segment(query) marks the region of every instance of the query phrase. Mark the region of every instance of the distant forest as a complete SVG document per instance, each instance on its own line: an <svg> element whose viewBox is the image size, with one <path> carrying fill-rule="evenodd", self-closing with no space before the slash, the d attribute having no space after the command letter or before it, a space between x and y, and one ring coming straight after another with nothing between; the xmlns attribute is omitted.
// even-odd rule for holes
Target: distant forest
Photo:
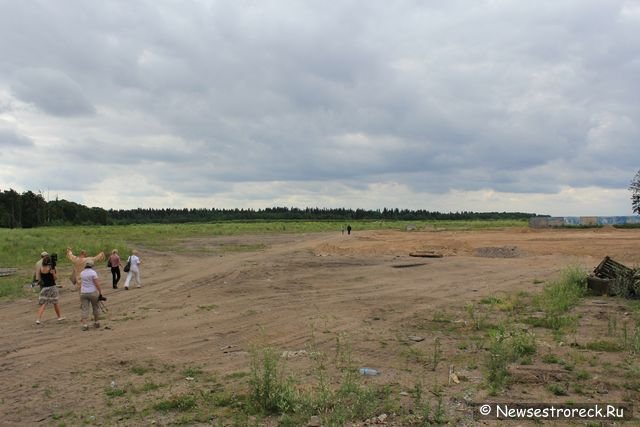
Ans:
<svg viewBox="0 0 640 427"><path fill-rule="evenodd" d="M20 194L11 189L0 192L0 228L28 228L58 225L116 225L154 223L175 223L261 220L265 221L282 220L321 220L326 221L373 220L463 220L526 219L537 216L545 216L532 213L508 212L452 212L446 213L424 210L392 209L387 208L374 210L335 208L300 208L276 207L261 209L222 209L214 208L182 209L166 208L160 209L142 208L126 210L107 210L95 207L90 208L80 204L63 200L46 201L42 195L28 191Z"/></svg>

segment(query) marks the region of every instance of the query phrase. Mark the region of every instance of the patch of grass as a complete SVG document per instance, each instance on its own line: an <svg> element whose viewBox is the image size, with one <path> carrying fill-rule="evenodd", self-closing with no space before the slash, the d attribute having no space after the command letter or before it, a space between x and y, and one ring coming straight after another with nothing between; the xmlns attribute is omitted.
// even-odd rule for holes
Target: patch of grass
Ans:
<svg viewBox="0 0 640 427"><path fill-rule="evenodd" d="M106 388L105 390L105 394L110 398L122 396L126 394L125 390L121 388Z"/></svg>
<svg viewBox="0 0 640 427"><path fill-rule="evenodd" d="M570 267L563 271L561 278L548 284L544 287L543 292L534 299L534 303L543 314L543 316L530 316L523 319L524 322L534 326L547 328L552 330L556 340L560 340L563 334L567 331L572 331L575 333L577 329L578 317L569 315L568 312L579 303L580 299L587 294L586 274L581 267Z"/></svg>
<svg viewBox="0 0 640 427"><path fill-rule="evenodd" d="M322 425L333 426L347 425L351 422L366 419L384 411L399 411L402 407L397 399L398 392L388 385L380 387L367 386L365 378L353 364L349 342L344 335L339 335L336 340L336 356L315 350L312 342L308 353L312 361L312 374L302 384L291 375L286 375L286 363L277 356L275 350L269 347L251 350L251 370L249 378L249 394L246 407L247 413L259 416L277 416L279 425L296 426L305 425L311 416L315 415L320 417Z"/></svg>
<svg viewBox="0 0 640 427"><path fill-rule="evenodd" d="M442 348L440 340L437 336L434 340L431 361L432 366L431 369L432 371L436 371L438 363L439 363L442 357Z"/></svg>
<svg viewBox="0 0 640 427"><path fill-rule="evenodd" d="M585 344L583 347L589 350L595 351L610 352L619 352L625 350L624 346L619 343L610 341L602 340L597 341L593 341Z"/></svg>
<svg viewBox="0 0 640 427"><path fill-rule="evenodd" d="M582 395L587 395L588 393L588 389L584 389L586 388L581 384L576 383L578 384L572 384L572 390L575 394Z"/></svg>
<svg viewBox="0 0 640 427"><path fill-rule="evenodd" d="M195 396L188 394L174 396L166 400L161 401L152 406L156 411L174 411L185 412L190 410L196 406L196 400Z"/></svg>
<svg viewBox="0 0 640 427"><path fill-rule="evenodd" d="M153 382L145 382L144 385L141 386L140 389L141 392L147 392L154 391L162 387L160 384L157 384Z"/></svg>
<svg viewBox="0 0 640 427"><path fill-rule="evenodd" d="M232 407L236 405L237 401L237 396L232 393L224 391L216 392L210 393L207 397L207 401L211 402L215 407Z"/></svg>
<svg viewBox="0 0 640 427"><path fill-rule="evenodd" d="M231 380L244 378L251 374L247 371L236 371L238 372L234 372L225 376L225 378Z"/></svg>
<svg viewBox="0 0 640 427"><path fill-rule="evenodd" d="M525 300L526 296L516 295L504 295L499 297L494 295L486 297L480 300L480 304L488 305L493 307L501 311L506 312L511 312L518 311L525 307Z"/></svg>
<svg viewBox="0 0 640 427"><path fill-rule="evenodd" d="M592 376L585 370L580 370L575 373L576 380L587 380Z"/></svg>
<svg viewBox="0 0 640 427"><path fill-rule="evenodd" d="M488 317L488 313L481 313L477 306L472 303L465 305L465 308L469 318L469 323L473 329L477 331L482 330L490 326L487 322Z"/></svg>
<svg viewBox="0 0 640 427"><path fill-rule="evenodd" d="M492 305L495 305L501 303L502 301L501 299L495 296L490 296L482 298L480 301L479 300L480 304Z"/></svg>
<svg viewBox="0 0 640 427"><path fill-rule="evenodd" d="M565 313L578 304L579 300L586 295L587 288L586 281L587 275L581 267L569 267L562 273L562 277L558 280L550 283L544 287L542 295L538 299L538 304L545 313L552 315L559 315Z"/></svg>
<svg viewBox="0 0 640 427"><path fill-rule="evenodd" d="M429 365L430 361L429 357L425 353L425 352L420 349L416 347L411 346L402 352L406 358L408 362L416 363L424 367L426 367Z"/></svg>
<svg viewBox="0 0 640 427"><path fill-rule="evenodd" d="M202 368L195 366L197 367L190 367L186 368L182 371L182 375L185 377L195 378L201 375L203 372Z"/></svg>
<svg viewBox="0 0 640 427"><path fill-rule="evenodd" d="M542 361L545 363L554 364L561 364L562 360L556 355L549 353L547 354L546 354L542 357Z"/></svg>
<svg viewBox="0 0 640 427"><path fill-rule="evenodd" d="M140 366L134 366L132 367L131 368L131 372L137 375L141 376L151 371L151 369L146 367Z"/></svg>
<svg viewBox="0 0 640 427"><path fill-rule="evenodd" d="M296 391L293 386L293 379L284 377L284 370L278 357L274 350L269 347L260 350L252 350L251 355L250 394L250 400L252 405L259 411L269 414L290 412L297 408L297 401L298 397Z"/></svg>
<svg viewBox="0 0 640 427"><path fill-rule="evenodd" d="M567 388L563 385L558 383L552 383L547 386L548 390L556 396L567 396L568 394Z"/></svg>
<svg viewBox="0 0 640 427"><path fill-rule="evenodd" d="M508 383L509 375L507 368L508 364L519 360L526 363L536 352L537 347L536 342L535 335L518 329L513 329L508 325L502 324L495 330L491 331L489 338L489 353L486 359L487 375L487 380L490 394L495 395Z"/></svg>
<svg viewBox="0 0 640 427"><path fill-rule="evenodd" d="M440 323L448 323L452 322L452 318L450 314L444 312L439 310L436 310L433 315L432 320L433 322Z"/></svg>
<svg viewBox="0 0 640 427"><path fill-rule="evenodd" d="M130 419L131 418L137 414L137 410L135 406L127 404L123 405L125 406L120 406L115 409L113 413L113 416L120 418L126 419Z"/></svg>
<svg viewBox="0 0 640 427"><path fill-rule="evenodd" d="M32 277L25 274L0 277L0 299L14 300L20 298L22 298L31 293L34 293L32 289L27 284L31 282ZM39 290L39 288L35 288L33 289Z"/></svg>

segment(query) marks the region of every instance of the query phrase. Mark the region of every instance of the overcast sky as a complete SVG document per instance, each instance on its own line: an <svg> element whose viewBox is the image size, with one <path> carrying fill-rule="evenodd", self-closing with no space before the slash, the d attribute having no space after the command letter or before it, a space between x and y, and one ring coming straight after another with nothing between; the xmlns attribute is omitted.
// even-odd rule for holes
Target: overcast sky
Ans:
<svg viewBox="0 0 640 427"><path fill-rule="evenodd" d="M517 211L556 215L632 215L629 184L640 167L640 0L397 0L323 1L67 0L0 0L0 190L32 191L92 206L119 209L146 207L196 208L337 207L374 209L383 207L451 211Z"/></svg>

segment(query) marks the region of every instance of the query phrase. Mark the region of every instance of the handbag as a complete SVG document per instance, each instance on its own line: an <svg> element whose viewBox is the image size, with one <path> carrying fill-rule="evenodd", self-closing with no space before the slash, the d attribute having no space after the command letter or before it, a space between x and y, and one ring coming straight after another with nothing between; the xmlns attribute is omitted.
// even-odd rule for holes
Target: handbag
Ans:
<svg viewBox="0 0 640 427"><path fill-rule="evenodd" d="M111 268L112 266L111 259L109 258L107 265L107 267Z"/></svg>
<svg viewBox="0 0 640 427"><path fill-rule="evenodd" d="M131 267L131 259L129 258L125 266L124 267L124 272L129 272Z"/></svg>

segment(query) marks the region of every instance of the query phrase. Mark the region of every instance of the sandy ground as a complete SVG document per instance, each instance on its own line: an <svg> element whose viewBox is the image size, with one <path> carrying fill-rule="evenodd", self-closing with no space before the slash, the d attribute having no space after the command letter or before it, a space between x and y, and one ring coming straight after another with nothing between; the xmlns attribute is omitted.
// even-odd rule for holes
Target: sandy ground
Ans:
<svg viewBox="0 0 640 427"><path fill-rule="evenodd" d="M235 373L249 371L251 346L269 345L281 352L307 350L311 347L333 353L338 339L349 343L351 357L356 365L374 367L382 373L370 381L410 387L416 380L416 371L407 368L406 337L419 335L427 339L414 345L428 355L434 338L422 325L440 312L455 321L465 317L465 307L490 295L523 291L536 293L569 265L580 265L590 272L606 254L633 268L640 263L640 230L600 229L580 230L421 231L417 232L368 231L351 234L264 235L202 238L183 242L175 253L159 253L141 247L143 288L128 290L112 290L106 265L97 267L109 301L100 329L83 332L79 323L79 298L67 282L61 292L61 306L67 321L57 323L52 307L46 310L43 325L35 326L37 296L0 304L0 425L73 425L81 423L104 425L163 424L167 419L151 411L139 418L113 415L118 409L131 404L138 413L149 405L144 394L130 393L116 401L104 395L112 380L133 389L148 381L165 384L154 396L166 396L190 387L184 380L184 371L195 367L218 379L218 386ZM477 368L469 383L447 388L447 396L470 394L469 399L483 399L481 367ZM421 372L425 384L447 384L448 370L446 361L439 370ZM449 344L443 335L444 358L454 360L469 351ZM304 355L288 360L292 370L308 368L311 363ZM442 258L409 257L413 251L431 251L442 254ZM59 268L61 277L67 277L71 265L64 259ZM228 251L242 247L260 247L257 251ZM132 373L135 367L146 369L147 376Z"/></svg>

